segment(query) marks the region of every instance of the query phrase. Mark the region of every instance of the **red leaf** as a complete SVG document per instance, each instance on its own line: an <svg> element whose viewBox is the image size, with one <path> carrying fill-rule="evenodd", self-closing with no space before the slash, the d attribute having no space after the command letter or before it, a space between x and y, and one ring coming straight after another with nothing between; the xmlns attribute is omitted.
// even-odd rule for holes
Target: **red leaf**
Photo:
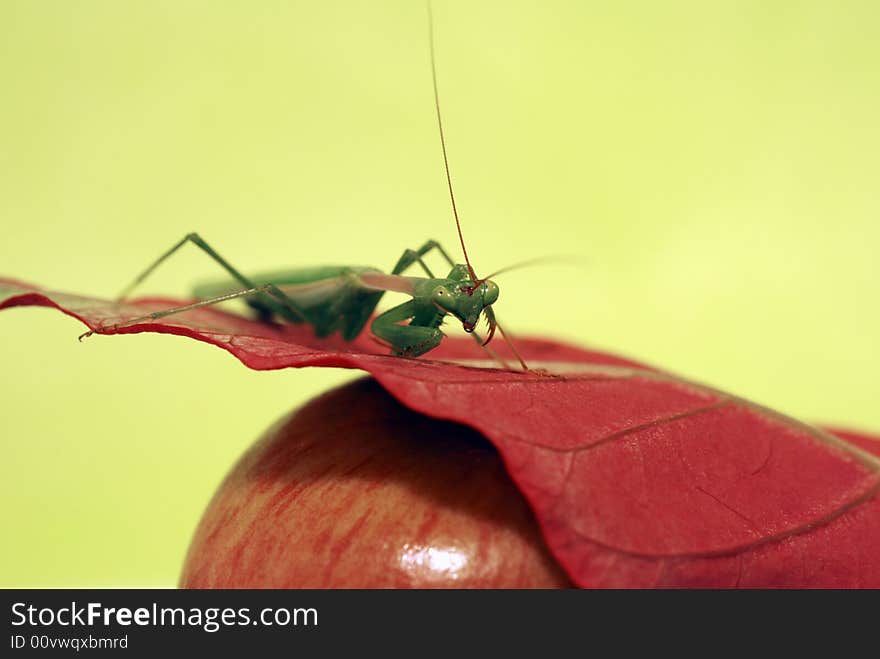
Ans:
<svg viewBox="0 0 880 659"><path fill-rule="evenodd" d="M590 587L712 586L717 587L880 587L880 441L842 431L836 436L736 397L621 358L548 341L520 339L518 346L531 366L543 368L554 375L503 371L492 367L470 339L449 339L423 359L404 359L386 355L364 335L349 345L337 337L320 341L304 326L274 327L210 308L119 329L115 333L151 331L180 334L218 345L255 370L305 366L332 366L365 369L406 406L430 416L456 421L476 428L497 446L512 477L534 509L550 549L578 585ZM123 305L67 294L44 292L21 282L0 279L0 308L19 305L53 306L94 328L181 303L172 300L146 299Z"/></svg>

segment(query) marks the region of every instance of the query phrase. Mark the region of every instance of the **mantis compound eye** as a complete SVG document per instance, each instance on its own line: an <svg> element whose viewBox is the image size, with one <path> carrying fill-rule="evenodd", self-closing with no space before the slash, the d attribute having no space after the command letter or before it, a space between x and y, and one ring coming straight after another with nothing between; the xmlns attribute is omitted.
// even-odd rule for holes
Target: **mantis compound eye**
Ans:
<svg viewBox="0 0 880 659"><path fill-rule="evenodd" d="M487 306L493 304L497 301L499 294L499 286L492 281L487 280L484 284L483 303Z"/></svg>

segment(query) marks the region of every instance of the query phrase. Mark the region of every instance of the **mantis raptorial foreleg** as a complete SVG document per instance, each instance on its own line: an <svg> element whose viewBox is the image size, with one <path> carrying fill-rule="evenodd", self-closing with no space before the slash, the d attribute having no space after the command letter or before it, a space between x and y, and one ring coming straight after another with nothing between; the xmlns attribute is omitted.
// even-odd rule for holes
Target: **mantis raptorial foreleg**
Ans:
<svg viewBox="0 0 880 659"><path fill-rule="evenodd" d="M431 350L440 344L444 335L438 328L415 325L401 325L396 323L412 318L416 312L416 307L414 301L408 301L390 309L376 317L371 325L371 330L376 336L390 344L398 356L416 357Z"/></svg>

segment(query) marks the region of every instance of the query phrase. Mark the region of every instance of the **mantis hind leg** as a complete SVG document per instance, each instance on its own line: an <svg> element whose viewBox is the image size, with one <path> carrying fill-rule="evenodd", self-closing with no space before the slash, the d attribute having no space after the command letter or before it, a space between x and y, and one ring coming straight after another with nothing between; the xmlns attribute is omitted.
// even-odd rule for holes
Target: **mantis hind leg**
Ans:
<svg viewBox="0 0 880 659"><path fill-rule="evenodd" d="M278 307L280 301L282 309L290 314L292 321L315 323L310 314L275 286L272 291L264 286L258 286L234 267L196 233L189 233L176 243L158 258L141 273L127 286L116 299L120 302L127 298L135 287L144 281L164 262L188 242L197 246L218 264L247 291L253 291L247 295L253 295L255 300L263 303L261 307L266 310L260 310L261 316L272 315L267 311Z"/></svg>
<svg viewBox="0 0 880 659"><path fill-rule="evenodd" d="M422 258L433 249L438 250L451 267L454 263L448 254L438 242L434 240L429 240L417 250L406 249L392 270L392 274L396 275L400 274L417 262L419 263L430 278L435 278L433 274Z"/></svg>
<svg viewBox="0 0 880 659"><path fill-rule="evenodd" d="M270 295L280 300L286 297L274 284L267 284L262 286L233 292L189 304L154 312L109 325L85 332L79 336L79 341L96 333L107 333L135 324L157 320L164 317L213 305L229 300L242 297L264 294Z"/></svg>

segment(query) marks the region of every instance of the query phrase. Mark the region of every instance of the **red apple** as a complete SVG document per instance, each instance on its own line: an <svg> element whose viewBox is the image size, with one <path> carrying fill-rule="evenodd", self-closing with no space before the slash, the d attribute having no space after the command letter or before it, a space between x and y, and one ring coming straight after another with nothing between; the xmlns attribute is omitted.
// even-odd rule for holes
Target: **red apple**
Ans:
<svg viewBox="0 0 880 659"><path fill-rule="evenodd" d="M240 460L220 487L203 516L190 546L180 585L191 588L273 587L333 588L420 587L571 587L571 582L548 552L528 505L509 478L495 449L478 433L459 425L430 419L407 410L370 379L363 379L322 395L273 426Z"/></svg>

